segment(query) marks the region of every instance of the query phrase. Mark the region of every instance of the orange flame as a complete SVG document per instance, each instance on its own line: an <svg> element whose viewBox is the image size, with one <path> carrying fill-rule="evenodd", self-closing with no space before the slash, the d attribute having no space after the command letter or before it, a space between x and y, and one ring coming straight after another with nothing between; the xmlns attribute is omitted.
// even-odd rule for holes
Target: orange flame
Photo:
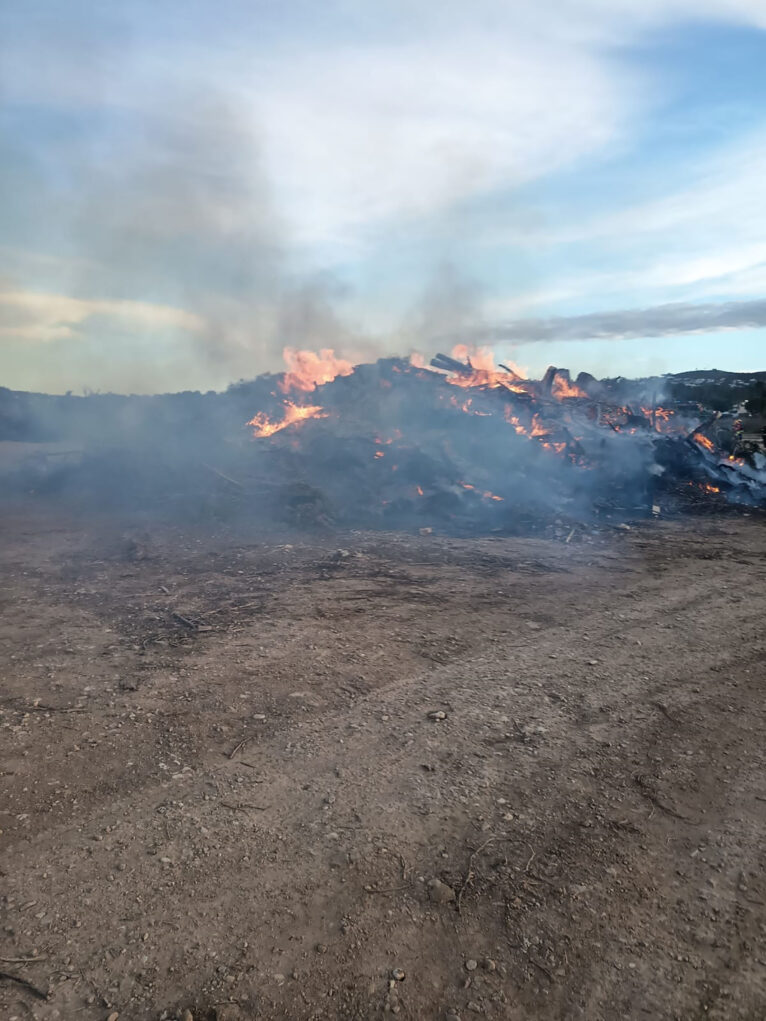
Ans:
<svg viewBox="0 0 766 1021"><path fill-rule="evenodd" d="M486 499L503 502L504 498L495 494L490 491L485 491L481 495ZM475 486L471 484L462 481L458 481L458 484L466 490L477 491Z"/></svg>
<svg viewBox="0 0 766 1021"><path fill-rule="evenodd" d="M549 430L542 424L539 414L534 414L532 420L531 430L528 435L533 437L546 436L549 434Z"/></svg>
<svg viewBox="0 0 766 1021"><path fill-rule="evenodd" d="M676 413L673 409L668 409L661 407L650 408L642 406L640 409L643 415L652 423L655 430L660 433L680 433L684 431L682 426L673 420Z"/></svg>
<svg viewBox="0 0 766 1021"><path fill-rule="evenodd" d="M458 344L453 347L451 355L454 359L465 362L469 362L472 369L471 374L456 374L447 377L449 383L463 387L486 386L493 388L507 387L517 389L509 385L524 380L524 372L512 362L507 363L508 371L495 367L494 360L494 355L491 349L487 347L471 348L464 344Z"/></svg>
<svg viewBox="0 0 766 1021"><path fill-rule="evenodd" d="M313 390L319 385L329 382L339 376L346 376L353 373L352 363L336 356L333 349L321 349L318 353L310 350L297 350L287 346L283 351L283 356L288 368L278 387L285 393L295 390L309 392Z"/></svg>
<svg viewBox="0 0 766 1021"><path fill-rule="evenodd" d="M318 418L327 417L321 406L298 406L286 400L284 404L285 413L283 419L279 421L271 421L263 411L258 413L246 424L254 427L253 436L259 438L268 437L292 425L297 424L310 418Z"/></svg>
<svg viewBox="0 0 766 1021"><path fill-rule="evenodd" d="M527 431L520 421L518 416L513 415L510 407L506 406L504 412L504 416L507 422L512 425L516 432L521 435L528 435Z"/></svg>
<svg viewBox="0 0 766 1021"><path fill-rule="evenodd" d="M566 398L576 397L580 398L589 396L583 390L560 374L556 374L554 377L551 390L554 397L560 400Z"/></svg>
<svg viewBox="0 0 766 1021"><path fill-rule="evenodd" d="M706 449L712 452L715 448L713 442L699 432L694 436L694 440Z"/></svg>

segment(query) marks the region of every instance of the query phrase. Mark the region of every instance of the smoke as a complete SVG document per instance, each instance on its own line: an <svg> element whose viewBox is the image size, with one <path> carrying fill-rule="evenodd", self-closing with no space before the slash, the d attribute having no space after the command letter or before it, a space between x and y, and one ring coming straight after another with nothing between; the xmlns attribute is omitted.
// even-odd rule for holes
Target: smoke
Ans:
<svg viewBox="0 0 766 1021"><path fill-rule="evenodd" d="M60 255L47 263L44 273L15 274L0 285L0 337L13 380L22 389L25 378L52 392L96 386L145 393L192 388L222 388L232 380L279 368L284 345L355 347L356 332L335 309L345 296L332 277L295 266L289 228L278 213L262 163L257 129L234 100L207 87L194 86L163 95L153 111L122 110L95 140L70 140L53 168L33 137L17 131L6 149L10 165L34 168L25 183L5 167L28 224L21 239L28 248L54 248ZM29 359L36 346L42 358Z"/></svg>
<svg viewBox="0 0 766 1021"><path fill-rule="evenodd" d="M668 305L551 318L482 323L482 289L451 262L440 263L400 325L381 337L352 320L343 307L352 296L333 274L316 272L299 263L291 227L279 211L263 162L259 128L238 99L201 83L166 88L156 104L109 111L101 130L67 135L66 144L53 149L21 124L5 135L2 174L14 201L13 228L27 248L58 252L35 265L17 259L16 272L0 282L0 340L11 385L60 392L85 387L142 393L215 388L280 367L283 347L334 348L352 360L367 361L385 352L429 351L456 343L486 344L595 339L623 339L766 326L766 301Z"/></svg>

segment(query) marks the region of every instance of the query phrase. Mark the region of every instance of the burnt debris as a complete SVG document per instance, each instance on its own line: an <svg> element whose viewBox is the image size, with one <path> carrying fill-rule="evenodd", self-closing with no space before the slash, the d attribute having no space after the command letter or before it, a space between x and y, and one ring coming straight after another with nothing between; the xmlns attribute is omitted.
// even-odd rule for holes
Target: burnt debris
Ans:
<svg viewBox="0 0 766 1021"><path fill-rule="evenodd" d="M112 395L49 397L0 392L0 430L8 424L7 446L17 452L2 464L5 492L80 500L102 507L123 507L191 516L245 517L310 526L438 528L455 532L532 530L551 520L607 521L692 510L766 506L766 457L760 448L743 448L733 417L662 399L657 382L599 381L582 372L574 382L566 369L550 367L541 380L525 380L514 367L494 366L491 361L436 354L428 368L396 357L333 372L316 357L307 372L265 376L218 393L127 397Z"/></svg>

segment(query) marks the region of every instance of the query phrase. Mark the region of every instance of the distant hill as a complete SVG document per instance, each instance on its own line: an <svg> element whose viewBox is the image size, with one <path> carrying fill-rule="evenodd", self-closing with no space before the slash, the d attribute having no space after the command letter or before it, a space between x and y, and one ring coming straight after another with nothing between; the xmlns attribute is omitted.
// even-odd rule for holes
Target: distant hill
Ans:
<svg viewBox="0 0 766 1021"><path fill-rule="evenodd" d="M766 370L750 372L733 372L716 369L708 369L706 370L691 370L678 373L666 374L664 378L681 383L688 383L692 385L703 382L724 383L746 385L758 381L766 381Z"/></svg>

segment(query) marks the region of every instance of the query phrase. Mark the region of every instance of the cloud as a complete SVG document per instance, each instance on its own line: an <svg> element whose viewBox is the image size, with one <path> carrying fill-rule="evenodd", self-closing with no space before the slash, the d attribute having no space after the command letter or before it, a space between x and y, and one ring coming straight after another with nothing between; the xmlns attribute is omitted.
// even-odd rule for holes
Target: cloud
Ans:
<svg viewBox="0 0 766 1021"><path fill-rule="evenodd" d="M263 133L265 161L284 209L289 210L296 239L310 244L364 242L369 232L398 218L410 221L449 207L463 197L516 186L551 171L603 146L617 133L620 110L627 104L627 84L584 52L534 40L498 39L476 33L458 38L426 38L393 47L374 45L298 57L285 63L277 60L266 69L265 81L254 96L254 110Z"/></svg>
<svg viewBox="0 0 766 1021"><path fill-rule="evenodd" d="M751 301L698 304L676 303L652 307L537 319L522 319L483 325L432 338L434 342L450 343L465 342L492 344L505 342L528 343L551 341L598 339L622 340L658 336L766 327L766 299Z"/></svg>
<svg viewBox="0 0 766 1021"><path fill-rule="evenodd" d="M662 98L648 68L621 58L622 49L655 28L687 18L719 18L751 25L766 23L762 0L478 0L395 0L383 6L332 0L320 7L302 0L266 5L224 0L216 7L189 0L181 24L171 6L135 0L95 6L88 0L7 0L0 11L0 86L7 110L0 156L0 230L16 283L5 292L47 296L3 306L5 339L72 343L73 373L94 386L109 369L110 343L129 344L126 325L157 342L141 349L147 380L136 388L175 388L180 378L214 386L276 366L283 343L341 347L348 353L371 349L363 328L341 316L345 295L322 269L384 250L394 262L406 239L421 232L432 253L417 269L421 284L445 253L440 248L452 212L468 200L495 196L619 146ZM764 234L759 168L766 153L756 142L725 165L704 167L693 186L622 213L560 228L548 244L603 244L624 255L623 238L644 239L648 250L631 253L645 288L684 287L729 274L743 287L756 270L755 250ZM438 318L471 322L473 295L451 294L449 286L422 299L417 332L442 330ZM584 278L592 295L601 286L619 304L630 274L617 270L550 281L549 293L577 294ZM487 240L495 213L491 201L468 242ZM387 282L374 279L368 305L388 305ZM690 237L697 248L696 263L683 266ZM75 342L88 334L87 359ZM450 255L463 241L456 230ZM734 249L749 244L747 259Z"/></svg>
<svg viewBox="0 0 766 1021"><path fill-rule="evenodd" d="M354 245L391 218L413 219L467 197L533 180L615 142L660 97L654 83L633 64L616 59L616 47L635 42L649 30L684 19L718 18L750 24L766 24L762 0L538 0L480 0L467 6L451 0L426 0L357 9L340 0L322 5L321 17L306 4L246 5L228 0L212 18L203 4L190 3L183 31L156 6L134 0L93 9L92 4L39 2L30 17L28 2L7 0L6 37L14 46L0 44L3 89L12 102L42 103L58 109L133 111L151 117L175 107L174 94L192 82L225 95L243 130L259 140L261 161L295 240L313 244Z"/></svg>
<svg viewBox="0 0 766 1021"><path fill-rule="evenodd" d="M203 331L206 325L203 319L185 310L151 303L131 301L86 300L60 295L26 291L0 291L0 338L23 339L33 343L42 343L76 335L79 328L93 318L122 320L126 326L152 331L183 330L197 333Z"/></svg>
<svg viewBox="0 0 766 1021"><path fill-rule="evenodd" d="M704 255L664 257L654 258L645 267L604 272L583 273L559 279L553 286L516 295L511 299L494 299L483 303L484 314L494 320L519 314L540 307L575 301L579 304L605 304L610 296L624 294L649 294L664 297L669 291L674 292L673 297L680 301L700 301L707 297L762 294L766 286L766 243L718 248Z"/></svg>

